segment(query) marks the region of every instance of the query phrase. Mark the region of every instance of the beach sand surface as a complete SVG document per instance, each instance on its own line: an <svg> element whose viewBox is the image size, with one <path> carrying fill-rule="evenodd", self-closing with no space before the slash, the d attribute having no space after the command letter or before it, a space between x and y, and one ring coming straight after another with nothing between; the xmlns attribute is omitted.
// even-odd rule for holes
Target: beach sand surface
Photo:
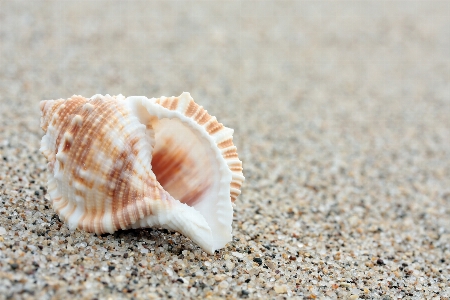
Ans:
<svg viewBox="0 0 450 300"><path fill-rule="evenodd" d="M450 1L78 1L0 1L0 15L0 299L202 299L450 299ZM39 150L41 138L39 100L68 98L75 94L90 97L95 94L162 96L177 96L187 91L225 126L235 129L234 140L243 163L246 180L234 210L233 241L211 256L179 233L156 229L127 230L99 236L78 230L72 231L58 219L46 195L46 160Z"/></svg>

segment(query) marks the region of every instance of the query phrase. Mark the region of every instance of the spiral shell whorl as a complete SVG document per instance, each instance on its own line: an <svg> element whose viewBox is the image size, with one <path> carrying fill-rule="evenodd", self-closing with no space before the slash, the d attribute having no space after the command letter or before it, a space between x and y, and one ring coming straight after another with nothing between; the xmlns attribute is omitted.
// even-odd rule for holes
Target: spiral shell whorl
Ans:
<svg viewBox="0 0 450 300"><path fill-rule="evenodd" d="M43 139L42 147L44 153L58 153L54 155L48 155L49 169L56 175L49 181L49 187L55 187L54 180L60 188L50 190L55 210L70 226L98 233L111 232L126 228L144 216L151 214L149 199L160 200L165 192L158 183L151 169L151 165L147 154L151 152L151 144L145 132L145 127L112 97L98 97L90 101L82 97L73 97L66 101L55 101L50 107L52 112L43 114L44 121L47 116L52 116L47 129L47 138ZM140 149L148 149L147 153ZM88 171L86 165L90 166Z"/></svg>

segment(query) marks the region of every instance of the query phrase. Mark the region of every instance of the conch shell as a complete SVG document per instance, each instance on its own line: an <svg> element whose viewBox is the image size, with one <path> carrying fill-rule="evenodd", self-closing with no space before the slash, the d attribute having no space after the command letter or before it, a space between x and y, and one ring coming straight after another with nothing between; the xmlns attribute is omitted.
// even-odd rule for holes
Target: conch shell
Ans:
<svg viewBox="0 0 450 300"><path fill-rule="evenodd" d="M232 204L238 196L243 182L242 165L232 140L233 130L225 127L192 99L189 93L184 93L177 97L148 98L141 96L126 97L96 95L89 99L77 95L65 100L44 100L40 102L41 116L41 128L46 132L41 141L41 150L48 160L48 192L56 212L72 230L76 228L95 233L112 233L120 229L155 227L160 227L180 232L194 241L206 252L211 253L225 246L231 239L233 212Z"/></svg>

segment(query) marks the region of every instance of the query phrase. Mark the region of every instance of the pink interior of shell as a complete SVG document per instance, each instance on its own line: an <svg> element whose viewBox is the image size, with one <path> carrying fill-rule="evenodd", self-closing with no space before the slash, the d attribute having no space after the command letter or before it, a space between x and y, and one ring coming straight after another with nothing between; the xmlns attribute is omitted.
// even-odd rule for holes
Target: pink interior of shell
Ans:
<svg viewBox="0 0 450 300"><path fill-rule="evenodd" d="M181 121L174 119L163 119L152 123L155 133L155 138L156 142L152 159L152 169L158 181L171 196L183 203L193 206L203 200L209 195L214 192L217 173L215 170L217 164L214 158L212 150L207 143L200 138L188 127L184 125Z"/></svg>

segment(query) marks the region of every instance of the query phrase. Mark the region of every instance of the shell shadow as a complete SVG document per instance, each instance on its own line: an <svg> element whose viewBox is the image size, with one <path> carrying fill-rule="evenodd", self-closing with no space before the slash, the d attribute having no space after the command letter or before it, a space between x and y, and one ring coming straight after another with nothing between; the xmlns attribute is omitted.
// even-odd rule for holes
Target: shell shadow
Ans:
<svg viewBox="0 0 450 300"><path fill-rule="evenodd" d="M129 251L140 252L144 251L145 254L147 249L149 254L151 252L156 252L158 248L163 247L165 255L169 253L176 256L182 255L183 250L193 251L201 249L188 238L185 237L178 232L169 230L162 228L139 228L135 229L120 230L111 234L107 233L101 234L100 235L94 234L98 237L111 241L117 241L127 246Z"/></svg>

